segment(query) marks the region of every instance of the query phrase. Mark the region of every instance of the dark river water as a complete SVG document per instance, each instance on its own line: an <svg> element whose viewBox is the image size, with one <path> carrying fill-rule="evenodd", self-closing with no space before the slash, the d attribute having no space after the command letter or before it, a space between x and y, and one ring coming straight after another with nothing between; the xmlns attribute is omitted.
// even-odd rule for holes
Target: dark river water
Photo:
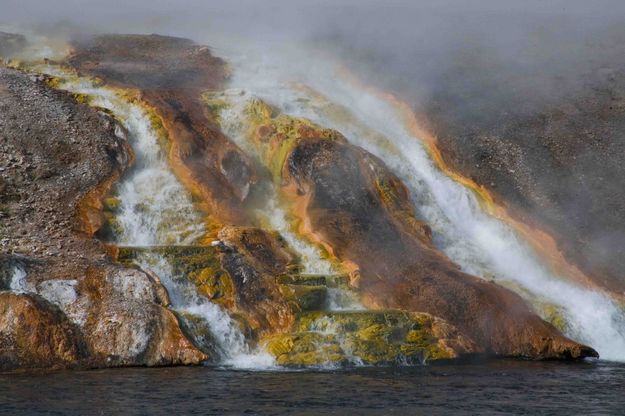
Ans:
<svg viewBox="0 0 625 416"><path fill-rule="evenodd" d="M398 368L363 368L335 371L306 371L262 372L236 371L205 367L149 369L144 368L42 373L0 374L0 415L177 415L186 414L209 415L247 414L252 415L317 415L321 414L352 415L512 414L625 415L625 365L600 362L575 364L499 361L490 363Z"/></svg>

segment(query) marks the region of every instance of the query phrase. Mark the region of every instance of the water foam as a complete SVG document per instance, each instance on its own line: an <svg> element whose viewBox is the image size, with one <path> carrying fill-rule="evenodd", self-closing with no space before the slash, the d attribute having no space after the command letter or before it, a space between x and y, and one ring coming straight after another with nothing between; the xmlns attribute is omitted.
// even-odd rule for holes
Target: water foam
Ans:
<svg viewBox="0 0 625 416"><path fill-rule="evenodd" d="M343 288L336 288L328 287L327 292L326 309L329 311L351 311L364 310L367 309L363 306L358 297L357 292Z"/></svg>
<svg viewBox="0 0 625 416"><path fill-rule="evenodd" d="M144 270L148 270L156 274L167 289L173 309L181 316L189 315L201 318L208 326L212 335L212 339L204 339L200 331L190 333L196 344L208 348L215 348L221 359L221 364L244 369L265 369L275 366L274 357L262 350L252 350L248 345L243 334L236 323L222 308L198 295L195 286L183 276L175 275L170 264L163 256L153 253L142 253L136 260L137 264Z"/></svg>

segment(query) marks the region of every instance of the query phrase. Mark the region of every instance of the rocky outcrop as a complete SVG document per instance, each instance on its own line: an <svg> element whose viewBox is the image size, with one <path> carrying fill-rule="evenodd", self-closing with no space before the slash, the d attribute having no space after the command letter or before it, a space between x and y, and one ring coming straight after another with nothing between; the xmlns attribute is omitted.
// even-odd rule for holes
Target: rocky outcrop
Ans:
<svg viewBox="0 0 625 416"><path fill-rule="evenodd" d="M173 276L182 276L195 284L199 294L227 310L236 318L251 342L264 334L288 330L294 320L294 315L298 310L283 293L280 277L288 274L291 266L295 265L295 258L288 248L271 233L257 228L247 227L225 227L219 234L220 240L215 241L213 246L120 247L116 258L124 264L132 265L135 259L142 255L148 254L162 256L171 267Z"/></svg>
<svg viewBox="0 0 625 416"><path fill-rule="evenodd" d="M0 86L1 102L10 106L0 120L8 138L3 140L3 208L8 226L2 240L8 262L17 272L0 271L0 288L27 293L13 296L37 301L26 326L7 331L6 366L58 366L80 365L99 366L197 364L218 353L208 325L184 307L170 311L168 294L153 271L137 269L134 258L153 251L168 261L175 279L185 279L184 284L229 311L250 342L264 344L282 365L344 364L356 360L372 365L452 359L475 353L520 357L574 359L597 355L592 349L566 339L556 328L538 318L515 293L462 272L432 245L430 228L416 218L406 187L378 159L347 142L340 133L314 125L311 121L281 115L260 100L249 103L249 137L258 149L260 175L274 182L305 238L324 247L326 256L349 274L344 276L306 276L299 274L302 264L278 234L258 228L248 210L248 195L257 178L251 161L220 132L214 113L201 102L204 91L219 88L227 75L224 63L190 41L165 36L100 36L77 42L67 63L82 74L96 76L112 86L125 88L129 98L145 105L162 137L172 168L208 216L208 239L195 246L109 247L92 238L114 232L117 201L106 194L133 159L122 131L110 117L11 70L2 72L6 87ZM332 286L359 291L371 311L353 312L328 310L328 290ZM17 355L24 332L47 325L62 349L51 351L42 339L42 356Z"/></svg>
<svg viewBox="0 0 625 416"><path fill-rule="evenodd" d="M253 169L249 159L221 133L212 112L206 110L201 98L204 92L220 88L226 74L223 62L211 56L207 48L198 46L187 40L156 36L110 36L106 35L74 43L74 51L66 62L82 74L96 76L112 85L140 90L140 98L157 112L168 137L169 161L176 174L195 195L209 217L210 234L217 238L216 247L220 252L218 266L214 261L214 253L201 253L201 247L187 248L166 247L158 250L172 261L179 274L185 275L196 284L199 292L230 311L252 341L269 334L291 331L298 312L325 309L326 287L280 283L279 278L290 275L297 266L297 261L278 235L250 226L245 200L255 180ZM121 248L121 259L130 252L139 248Z"/></svg>
<svg viewBox="0 0 625 416"><path fill-rule="evenodd" d="M84 75L96 76L112 85L140 90L141 99L155 110L167 131L170 162L177 176L204 202L206 211L216 224L230 223L237 224L246 223L246 217L242 209L242 203L246 198L254 181L254 172L246 156L222 134L219 128L203 109L200 100L201 92L220 88L227 76L226 64L220 59L212 56L207 47L196 45L191 40L155 35L105 35L74 42L74 52L66 62Z"/></svg>
<svg viewBox="0 0 625 416"><path fill-rule="evenodd" d="M323 244L340 260L358 266L352 274L352 283L359 288L368 306L378 309L399 309L429 313L447 320L470 338L484 351L493 355L538 358L578 358L597 355L592 349L567 339L558 330L535 315L518 295L497 285L464 273L431 244L428 228L417 220L408 199L408 192L400 181L390 173L381 161L361 149L351 145L337 132L283 116L274 116L261 102L251 104L250 116L255 126L251 134L266 162L279 177L283 192L294 201L293 212L300 217L301 231Z"/></svg>
<svg viewBox="0 0 625 416"><path fill-rule="evenodd" d="M278 364L291 367L312 366L340 366L358 363L372 365L409 364L447 360L478 353L479 349L473 342L444 320L421 313L408 313L396 310L374 311L328 311L327 295L330 288L346 288L346 276L299 275L293 255L282 246L276 247L266 231L247 227L228 227L220 233L221 239L211 246L119 247L117 257L123 264L133 264L136 259L148 256L161 256L172 268L172 275L188 279L196 284L199 293L228 310L252 345L261 345L276 358ZM182 312L182 316L187 334L208 350L216 348L211 333L196 316Z"/></svg>
<svg viewBox="0 0 625 416"><path fill-rule="evenodd" d="M86 357L86 349L79 332L62 312L56 306L33 294L19 294L7 292L0 292L0 369L62 367L75 364Z"/></svg>
<svg viewBox="0 0 625 416"><path fill-rule="evenodd" d="M33 77L13 70L0 68L0 186L0 243L2 250L0 262L0 290L20 291L25 294L3 293L2 328L7 334L0 346L4 367L41 367L196 364L208 358L183 336L175 316L161 304L159 284L143 272L125 268L114 262L107 247L92 237L102 223L101 199L130 162L129 147L114 120L105 113L76 102L72 96L49 88L45 79Z"/></svg>
<svg viewBox="0 0 625 416"><path fill-rule="evenodd" d="M92 355L97 362L103 361L111 365L169 365L198 363L209 358L205 354L200 352L184 335L174 314L159 304L157 284L144 272L132 269L124 269L117 266L110 266L106 268L91 268L87 270L86 278L81 282L81 296L77 296L73 302L63 306L69 316L74 316L76 309L81 310L80 305L89 304L79 322L84 331Z"/></svg>

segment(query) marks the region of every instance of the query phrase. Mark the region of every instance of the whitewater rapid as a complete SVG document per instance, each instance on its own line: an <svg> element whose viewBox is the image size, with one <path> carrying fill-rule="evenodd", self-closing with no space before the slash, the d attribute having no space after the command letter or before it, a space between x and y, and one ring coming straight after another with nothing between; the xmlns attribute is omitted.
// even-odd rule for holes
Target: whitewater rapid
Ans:
<svg viewBox="0 0 625 416"><path fill-rule="evenodd" d="M119 212L116 217L121 229L117 234L115 243L119 245L139 247L182 245L191 245L206 232L202 217L194 208L190 195L171 171L159 143L159 137L145 109L131 101L115 90L103 87L87 78L78 78L49 65L38 70L62 80L58 88L89 97L90 105L109 110L124 127L135 156L135 163L131 170L116 186L116 194L120 201ZM141 267L156 274L170 296L172 307L181 317L187 314L201 318L209 328L217 351L221 358L220 364L236 368L251 369L270 368L274 366L274 358L262 350L254 350L249 347L237 324L222 308L197 294L196 287L183 276L174 275L170 264L164 257L153 253L146 253L138 256L136 263Z"/></svg>
<svg viewBox="0 0 625 416"><path fill-rule="evenodd" d="M485 212L472 191L441 172L430 158L422 141L410 132L398 110L378 95L359 86L342 74L337 65L321 56L305 51L273 47L266 49L261 45L238 45L235 51L229 43L219 46L219 53L233 65L235 71L229 85L249 97L258 97L288 115L307 118L320 125L338 130L352 143L361 147L378 157L408 186L413 203L420 217L432 227L435 245L467 272L488 279L492 279L518 292L544 316L543 305L553 305L566 321L565 334L573 339L591 346L606 360L625 361L625 314L622 307L606 294L585 288L554 273L528 243L507 224Z"/></svg>

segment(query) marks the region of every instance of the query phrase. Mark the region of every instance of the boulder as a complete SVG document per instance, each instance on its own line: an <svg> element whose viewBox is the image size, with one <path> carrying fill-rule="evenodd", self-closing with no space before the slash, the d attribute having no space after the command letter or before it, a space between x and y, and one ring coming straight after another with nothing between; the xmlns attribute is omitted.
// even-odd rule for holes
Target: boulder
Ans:
<svg viewBox="0 0 625 416"><path fill-rule="evenodd" d="M75 302L87 304L85 319L82 325L85 339L96 362L105 362L107 366L114 365L151 365L198 364L210 358L190 342L183 333L174 314L159 304L159 290L152 279L142 271L111 266L104 269L92 268L88 270L86 279L81 282L81 296Z"/></svg>

